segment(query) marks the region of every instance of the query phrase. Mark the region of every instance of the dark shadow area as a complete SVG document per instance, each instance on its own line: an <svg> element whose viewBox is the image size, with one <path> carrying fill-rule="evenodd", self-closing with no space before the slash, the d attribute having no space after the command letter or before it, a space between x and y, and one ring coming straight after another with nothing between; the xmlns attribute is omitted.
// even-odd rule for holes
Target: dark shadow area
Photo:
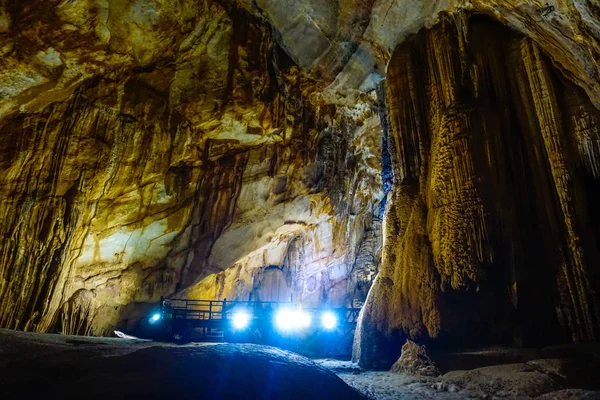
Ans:
<svg viewBox="0 0 600 400"><path fill-rule="evenodd" d="M0 345L7 349L0 360L0 390L3 399L82 398L89 399L123 399L128 398L163 399L286 399L331 399L358 400L363 398L333 373L298 355L267 346L233 344L211 344L184 346L161 345L149 342L111 339L86 338L74 345L63 336L0 332Z"/></svg>

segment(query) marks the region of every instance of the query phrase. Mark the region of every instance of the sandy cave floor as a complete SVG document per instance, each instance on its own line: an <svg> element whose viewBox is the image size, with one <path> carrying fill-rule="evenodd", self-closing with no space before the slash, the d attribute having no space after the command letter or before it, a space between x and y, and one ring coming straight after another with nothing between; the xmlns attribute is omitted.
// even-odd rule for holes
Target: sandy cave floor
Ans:
<svg viewBox="0 0 600 400"><path fill-rule="evenodd" d="M600 392L593 391L600 383L600 353L588 349L570 360L578 365L579 369L573 367L566 358L538 360L478 368L468 371L454 371L437 378L418 377L388 372L364 371L351 362L332 360L311 360L293 353L271 347L248 344L199 344L177 345L138 340L34 334L0 330L0 391L2 399L25 399L50 398L57 395L68 398L99 399L142 398L213 399L369 399L375 400L408 399L466 399L470 398L497 399L503 398L520 399L600 399ZM567 369L578 376L574 381L568 376Z"/></svg>

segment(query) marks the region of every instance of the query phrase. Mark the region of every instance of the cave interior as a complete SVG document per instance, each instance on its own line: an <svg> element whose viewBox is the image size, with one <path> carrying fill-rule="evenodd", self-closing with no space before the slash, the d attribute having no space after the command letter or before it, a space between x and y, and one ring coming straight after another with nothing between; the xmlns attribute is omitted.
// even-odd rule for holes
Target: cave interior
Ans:
<svg viewBox="0 0 600 400"><path fill-rule="evenodd" d="M506 355L475 363L518 361L527 351L539 359L546 349L570 349L599 366L600 312L600 4L593 0L516 1L266 0L1 1L0 11L0 328L33 333L109 337L117 331L143 338L149 316L161 299L295 302L305 307L356 307L362 309L351 339L342 345L363 370L398 370L405 353L430 354L442 373L470 365L460 351L502 348Z"/></svg>

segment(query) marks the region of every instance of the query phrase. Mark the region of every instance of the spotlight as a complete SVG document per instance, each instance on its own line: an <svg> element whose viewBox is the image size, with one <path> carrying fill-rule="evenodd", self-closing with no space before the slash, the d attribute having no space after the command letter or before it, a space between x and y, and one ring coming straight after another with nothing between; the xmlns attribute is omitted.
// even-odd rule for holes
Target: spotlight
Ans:
<svg viewBox="0 0 600 400"><path fill-rule="evenodd" d="M151 324L153 324L159 321L162 317L161 313L159 313L157 312L152 315L149 320Z"/></svg>
<svg viewBox="0 0 600 400"><path fill-rule="evenodd" d="M302 310L298 310L297 315L297 322L296 326L300 328L306 328L310 327L312 321L311 320L311 316L309 313Z"/></svg>
<svg viewBox="0 0 600 400"><path fill-rule="evenodd" d="M275 320L275 324L278 329L282 331L288 331L296 329L301 329L310 327L311 323L311 316L308 312L301 310L281 309L276 315Z"/></svg>
<svg viewBox="0 0 600 400"><path fill-rule="evenodd" d="M294 319L294 311L287 309L283 309L278 311L275 318L275 324L278 329L284 331L292 329L295 322Z"/></svg>
<svg viewBox="0 0 600 400"><path fill-rule="evenodd" d="M232 317L232 322L235 329L242 330L246 328L247 328L250 323L251 319L251 315L244 311L241 311L234 313Z"/></svg>
<svg viewBox="0 0 600 400"><path fill-rule="evenodd" d="M323 327L327 330L333 330L337 325L337 318L336 314L330 311L325 311L327 312L324 312L321 318L321 322Z"/></svg>

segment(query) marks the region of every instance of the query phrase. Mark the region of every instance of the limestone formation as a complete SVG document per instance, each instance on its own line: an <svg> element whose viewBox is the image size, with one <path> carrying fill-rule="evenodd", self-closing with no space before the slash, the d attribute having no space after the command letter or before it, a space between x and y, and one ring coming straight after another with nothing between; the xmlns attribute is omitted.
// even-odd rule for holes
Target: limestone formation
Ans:
<svg viewBox="0 0 600 400"><path fill-rule="evenodd" d="M585 89L594 104L600 106L600 89L597 84L600 79L600 23L598 19L598 2L594 0L354 0L238 0L242 5L256 14L267 18L278 33L277 37L282 46L296 63L306 69L311 69L326 82L331 83L325 92L335 98L349 89L369 90L374 88L378 81L386 76L386 68L397 45L424 27L431 27L437 23L440 13L464 10L485 14L533 39L552 59L559 69L579 86Z"/></svg>
<svg viewBox="0 0 600 400"><path fill-rule="evenodd" d="M407 373L412 375L429 376L439 376L440 372L435 364L428 355L425 347L419 345L412 341L408 340L402 347L402 353L400 357L392 367L390 371L400 373Z"/></svg>
<svg viewBox="0 0 600 400"><path fill-rule="evenodd" d="M443 18L440 24L398 47L389 65L386 87L394 186L389 196L385 225L382 268L365 307L356 357L369 366L393 338L406 337L458 346L515 342L530 346L556 342L598 340L600 324L598 229L598 153L600 112L592 104L587 94L556 69L538 44L488 18L461 14Z"/></svg>
<svg viewBox="0 0 600 400"><path fill-rule="evenodd" d="M161 296L300 301L311 305L365 303L355 341L355 357L367 366L390 367L407 337L431 345L457 346L508 342L523 345L598 340L600 333L600 214L596 205L600 199L600 4L595 0L113 0L0 0L0 327L85 334L106 334L117 326L128 331Z"/></svg>
<svg viewBox="0 0 600 400"><path fill-rule="evenodd" d="M365 295L355 288L364 269L368 281L378 268L378 210L381 197L379 116L370 98L350 108L324 104L315 88L317 84L291 62L275 41L267 24L231 4L201 1L164 2L34 1L2 7L2 91L0 121L0 217L0 326L27 330L87 334L108 334L117 325L126 330L133 329L143 313L163 296L209 298L280 300L341 305Z"/></svg>

